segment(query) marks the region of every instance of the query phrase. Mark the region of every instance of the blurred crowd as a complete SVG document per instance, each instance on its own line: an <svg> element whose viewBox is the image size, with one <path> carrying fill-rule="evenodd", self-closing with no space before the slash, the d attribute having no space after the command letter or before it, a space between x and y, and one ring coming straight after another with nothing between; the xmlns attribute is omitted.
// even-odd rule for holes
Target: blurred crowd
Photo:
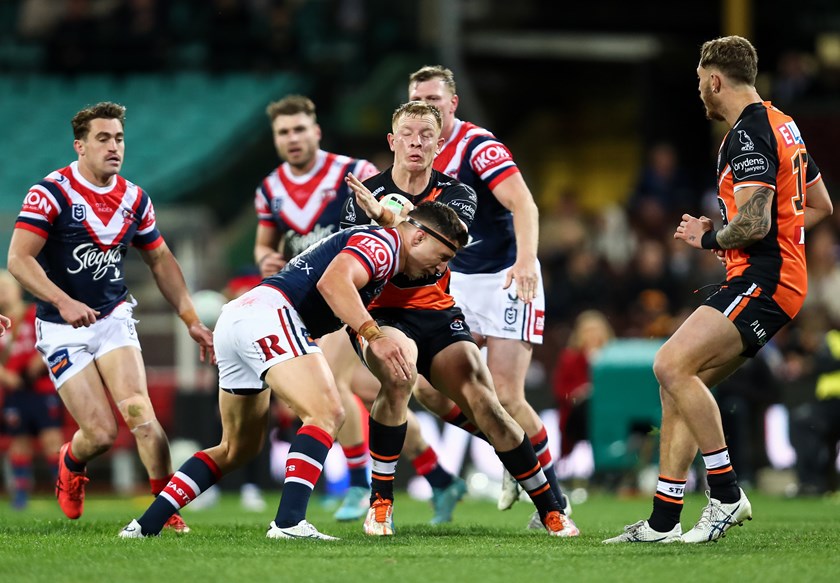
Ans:
<svg viewBox="0 0 840 583"><path fill-rule="evenodd" d="M411 37L401 30L400 10L387 10L373 28L368 15L378 3L363 0L19 0L15 33L19 41L34 43L45 47L44 69L64 74L108 72L123 73L192 69L216 71L244 70L255 71L291 70L318 64L326 74L332 69L350 66L355 70L371 64L366 61L398 39L404 47ZM366 43L355 42L364 38Z"/></svg>

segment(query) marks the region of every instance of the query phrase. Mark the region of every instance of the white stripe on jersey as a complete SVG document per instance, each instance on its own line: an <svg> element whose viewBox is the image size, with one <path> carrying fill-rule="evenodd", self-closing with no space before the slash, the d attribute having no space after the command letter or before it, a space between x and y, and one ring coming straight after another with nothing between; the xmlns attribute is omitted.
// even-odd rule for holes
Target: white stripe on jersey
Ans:
<svg viewBox="0 0 840 583"><path fill-rule="evenodd" d="M465 156L465 152L474 137L482 135L493 135L487 130L480 127L474 127L467 131L463 138L458 141L454 146L455 152L443 173L452 176L457 177L461 165ZM465 122L455 119L456 123L451 138L455 137L459 134L461 125ZM447 142L442 148L441 153L451 146Z"/></svg>
<svg viewBox="0 0 840 583"><path fill-rule="evenodd" d="M302 176L294 176L288 169L288 162L282 165L268 176L266 180L270 194L271 201L270 211L273 207L273 200L278 199L282 200L281 213L289 226L299 232L305 232L317 218L317 214L329 197L335 197L336 185L340 185L343 170L352 159L342 155L336 155L323 179L316 184L313 179L323 168L328 156L325 151L319 149L316 162L311 171ZM286 180L302 187L312 193L301 208L284 187L279 175L281 171Z"/></svg>
<svg viewBox="0 0 840 583"><path fill-rule="evenodd" d="M113 245L116 239L124 234L126 229L126 222L122 211L128 211L133 212L140 194L140 189L131 182L126 181L126 189L120 202L120 206L114 211L107 224L102 222L83 195L72 188L68 180L56 183L69 199L71 205L80 205L86 209L86 216L83 222L89 226L95 240L103 246L109 247Z"/></svg>

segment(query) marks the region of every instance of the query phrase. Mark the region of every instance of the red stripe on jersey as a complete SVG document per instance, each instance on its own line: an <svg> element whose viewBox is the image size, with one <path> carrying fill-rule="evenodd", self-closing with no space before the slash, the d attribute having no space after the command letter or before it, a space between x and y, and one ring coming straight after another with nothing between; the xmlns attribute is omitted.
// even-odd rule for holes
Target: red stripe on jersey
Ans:
<svg viewBox="0 0 840 583"><path fill-rule="evenodd" d="M46 231L35 226L19 220L15 224L15 228L29 231L45 239L49 238L49 233Z"/></svg>

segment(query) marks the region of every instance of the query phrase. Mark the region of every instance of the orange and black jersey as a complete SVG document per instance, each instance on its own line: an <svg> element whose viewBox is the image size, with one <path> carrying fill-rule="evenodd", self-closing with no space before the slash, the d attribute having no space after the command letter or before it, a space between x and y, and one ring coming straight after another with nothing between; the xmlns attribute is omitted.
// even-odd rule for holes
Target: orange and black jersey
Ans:
<svg viewBox="0 0 840 583"><path fill-rule="evenodd" d="M391 174L392 166L362 182L378 200L389 194L394 193L404 196L416 206L424 202L437 201L450 206L464 223L469 227L474 219L477 207L477 197L474 189L434 169L427 186L419 195L412 195L404 192L395 185ZM450 272L448 268L444 273L413 280L408 279L404 274L399 274L389 281L380 295L370 304L369 309L388 307L395 307L411 309L440 310L453 307L455 303L453 298L449 293ZM342 214L341 228L369 224L370 220L362 209L357 206L355 194L351 194L346 201Z"/></svg>
<svg viewBox="0 0 840 583"><path fill-rule="evenodd" d="M725 226L738 212L734 194L743 187L767 187L776 192L772 202L770 231L763 239L741 249L726 250L727 280L742 276L756 283L766 293L792 318L800 309L807 291L804 227L806 192L807 186L821 180L818 168L808 154L800 132L793 120L768 102L750 104L745 108L738 120L724 138L718 155L717 174L718 201Z"/></svg>

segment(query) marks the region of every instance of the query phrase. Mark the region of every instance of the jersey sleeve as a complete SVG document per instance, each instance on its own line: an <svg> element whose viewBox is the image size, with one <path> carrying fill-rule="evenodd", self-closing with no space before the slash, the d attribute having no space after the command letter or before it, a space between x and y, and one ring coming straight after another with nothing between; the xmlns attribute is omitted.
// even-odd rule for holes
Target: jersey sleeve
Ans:
<svg viewBox="0 0 840 583"><path fill-rule="evenodd" d="M58 186L50 180L44 180L30 188L24 200L19 214L16 221L15 228L21 228L34 233L42 237L47 238L56 219L62 211L64 199Z"/></svg>
<svg viewBox="0 0 840 583"><path fill-rule="evenodd" d="M396 267L397 257L394 249L383 239L368 232L363 232L350 237L341 252L353 255L367 270L371 280L386 280L392 275Z"/></svg>
<svg viewBox="0 0 840 583"><path fill-rule="evenodd" d="M476 192L469 186L462 183L458 183L446 188L436 200L448 206L453 209L461 220L469 228L474 220L478 204L478 200Z"/></svg>
<svg viewBox="0 0 840 583"><path fill-rule="evenodd" d="M806 186L808 186L815 183L821 178L821 174L819 168L810 153L808 153L808 162L806 172Z"/></svg>
<svg viewBox="0 0 840 583"><path fill-rule="evenodd" d="M753 124L733 129L727 152L727 156L733 177L733 186L735 191L746 187L769 186L775 190L778 167L778 157L776 141L765 118L762 125Z"/></svg>
<svg viewBox="0 0 840 583"><path fill-rule="evenodd" d="M143 190L141 206L140 224L132 240L132 244L139 249L148 250L154 249L164 243L164 240L156 225L156 219L153 205L151 200Z"/></svg>
<svg viewBox="0 0 840 583"><path fill-rule="evenodd" d="M271 211L271 204L268 192L266 186L263 184L256 189L254 203L259 226L277 228Z"/></svg>
<svg viewBox="0 0 840 583"><path fill-rule="evenodd" d="M509 149L492 135L482 135L473 139L470 145L469 164L474 173L492 190L498 184L508 177L520 172Z"/></svg>

